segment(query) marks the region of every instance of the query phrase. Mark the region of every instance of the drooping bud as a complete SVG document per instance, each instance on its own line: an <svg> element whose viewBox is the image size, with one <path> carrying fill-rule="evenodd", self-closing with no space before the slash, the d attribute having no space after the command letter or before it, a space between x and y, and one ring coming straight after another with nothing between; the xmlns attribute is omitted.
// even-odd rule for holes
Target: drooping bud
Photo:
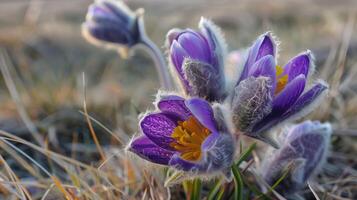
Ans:
<svg viewBox="0 0 357 200"><path fill-rule="evenodd" d="M116 46L118 45L122 47L129 48L135 45L139 42L140 38L140 33L138 19L139 21L139 14L132 11L121 1L107 0L99 0L89 6L88 12L86 17L86 21L82 24L82 30L84 35L87 39L95 44L103 44L111 46Z"/></svg>
<svg viewBox="0 0 357 200"><path fill-rule="evenodd" d="M261 169L262 174L267 183L271 185L275 183L280 178L285 174L287 174L280 184L274 189L285 196L289 196L300 190L305 186L308 179L317 172L320 167L324 163L330 141L331 131L331 127L329 123L324 123L307 121L293 127L282 136L284 137L282 147L278 150L274 150L272 157L266 157L263 165Z"/></svg>
<svg viewBox="0 0 357 200"><path fill-rule="evenodd" d="M127 58L129 54L129 50L134 46L141 44L149 53L155 63L155 66L160 80L161 86L167 89L173 89L173 86L171 82L170 76L167 70L164 58L159 48L150 39L147 35L145 29L143 17L143 9L138 9L135 13L131 10L120 0L98 0L89 6L89 7L86 19L82 26L82 32L85 38L96 45L103 45L115 49L122 57Z"/></svg>

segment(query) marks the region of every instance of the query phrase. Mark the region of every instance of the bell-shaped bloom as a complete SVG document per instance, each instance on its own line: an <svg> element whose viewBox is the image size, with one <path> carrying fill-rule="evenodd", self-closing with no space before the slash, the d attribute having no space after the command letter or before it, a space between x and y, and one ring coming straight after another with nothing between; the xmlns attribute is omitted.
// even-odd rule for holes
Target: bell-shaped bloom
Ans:
<svg viewBox="0 0 357 200"><path fill-rule="evenodd" d="M173 68L176 73L184 91L191 96L195 96L203 98L210 101L222 101L226 94L224 71L224 57L226 46L219 28L209 20L202 18L199 24L200 31L196 31L191 29L179 30L181 29L172 29L167 35L167 43L169 50L169 55Z"/></svg>
<svg viewBox="0 0 357 200"><path fill-rule="evenodd" d="M321 123L317 121L307 121L294 126L283 135L282 146L279 150L275 150L272 156L266 156L261 169L261 174L268 184L272 185L286 173L286 176L275 189L276 191L285 196L293 195L296 191L303 189L306 185L306 183L310 177L316 173L324 162L327 154L331 135L331 127L329 123Z"/></svg>
<svg viewBox="0 0 357 200"><path fill-rule="evenodd" d="M310 51L304 52L291 59L283 68L276 64L276 45L270 33L266 33L259 37L250 48L245 64L238 77L238 81L234 89L232 97L233 122L238 131L242 132L249 136L254 137L273 144L267 135L267 131L285 121L291 121L301 117L309 113L326 94L328 88L327 84L320 80L308 87L309 79L313 73L314 69L313 57Z"/></svg>
<svg viewBox="0 0 357 200"><path fill-rule="evenodd" d="M215 111L208 102L200 98L185 99L179 96L173 95L165 95L158 98L156 111L147 113L140 121L140 125L143 135L134 139L129 146L129 150L144 159L157 164L165 165L184 172L191 172L196 175L220 172L225 173L230 166L232 162L235 150L234 140L225 127L221 122L221 117L219 117L219 112Z"/></svg>
<svg viewBox="0 0 357 200"><path fill-rule="evenodd" d="M119 45L122 47L131 47L138 43L140 38L139 27L138 20L139 16L128 8L124 3L120 1L110 0L97 0L96 2L90 5L87 13L86 20L82 26L82 30L87 39L92 42L96 44L103 43L109 45Z"/></svg>

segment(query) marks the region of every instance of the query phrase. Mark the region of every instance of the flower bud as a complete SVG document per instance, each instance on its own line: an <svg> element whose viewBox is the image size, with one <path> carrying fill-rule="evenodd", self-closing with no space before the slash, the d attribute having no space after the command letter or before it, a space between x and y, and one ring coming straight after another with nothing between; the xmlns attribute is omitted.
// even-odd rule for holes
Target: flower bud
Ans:
<svg viewBox="0 0 357 200"><path fill-rule="evenodd" d="M252 129L254 125L258 122L263 119L266 114L271 112L271 93L270 91L271 85L268 78L263 77L253 78L255 77L250 77L242 81L234 90L234 94L232 104L232 114L233 122L236 128L241 131L248 133L252 133Z"/></svg>
<svg viewBox="0 0 357 200"><path fill-rule="evenodd" d="M221 101L225 96L225 79L223 71L224 69L223 55L225 51L225 46L219 30L213 23L205 19L202 19L199 26L201 31L197 31L190 29L183 30L177 29L172 29L167 35L167 44L169 47L169 54L171 62L186 93L192 96L197 96L210 101Z"/></svg>
<svg viewBox="0 0 357 200"><path fill-rule="evenodd" d="M331 128L330 124L326 123L322 124L316 121L312 122L310 121L306 121L291 128L290 131L286 132L282 147L278 150L274 150L272 157L267 155L261 170L263 176L267 183L271 185L275 183L284 173L288 173L282 181L275 189L284 196L289 196L300 190L305 186L307 181L312 175L316 173L325 160L326 155L328 151L328 147L330 142Z"/></svg>
<svg viewBox="0 0 357 200"><path fill-rule="evenodd" d="M125 47L131 47L138 43L140 39L140 36L138 20L139 16L128 8L124 3L120 1L108 0L99 0L89 6L88 12L86 17L86 21L83 23L82 28L84 36L90 41L96 44L103 42L108 45L119 45Z"/></svg>

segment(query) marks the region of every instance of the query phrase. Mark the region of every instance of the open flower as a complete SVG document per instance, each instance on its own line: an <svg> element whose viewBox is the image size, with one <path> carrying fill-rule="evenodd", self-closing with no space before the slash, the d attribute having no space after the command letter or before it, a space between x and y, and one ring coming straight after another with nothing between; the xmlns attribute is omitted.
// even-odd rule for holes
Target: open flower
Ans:
<svg viewBox="0 0 357 200"><path fill-rule="evenodd" d="M219 172L229 168L232 162L234 152L234 142L232 137L224 126L224 124L220 124L220 120L215 120L215 113L209 103L202 99L198 98L185 99L179 96L173 95L161 96L157 103L158 111L148 113L142 119L140 123L141 130L144 135L134 139L130 145L129 150L146 160L158 164L170 166L178 170L197 174Z"/></svg>
<svg viewBox="0 0 357 200"><path fill-rule="evenodd" d="M239 76L239 79L234 89L232 99L233 121L237 130L251 136L273 144L266 134L268 130L284 121L290 120L294 120L310 112L325 95L328 87L323 81L318 81L306 90L306 85L314 70L313 58L311 52L307 51L300 54L293 58L283 67L276 65L276 45L269 32L259 37L250 48L246 62Z"/></svg>
<svg viewBox="0 0 357 200"><path fill-rule="evenodd" d="M167 35L167 41L169 49L169 54L171 62L179 78L185 92L190 95L200 97L210 101L221 101L225 96L226 91L225 88L224 65L225 43L223 38L221 35L220 29L209 20L202 18L199 24L200 31L197 31L190 29L181 30L177 29L172 29Z"/></svg>
<svg viewBox="0 0 357 200"><path fill-rule="evenodd" d="M98 0L90 6L86 18L86 22L82 24L82 29L85 36L91 41L97 44L98 43L103 42L110 45L119 45L123 47L129 47L133 46L139 42L140 37L138 20L139 16L128 8L124 3L120 1L108 0Z"/></svg>
<svg viewBox="0 0 357 200"><path fill-rule="evenodd" d="M304 187L307 181L321 166L324 163L330 141L331 129L330 124L326 123L322 124L317 121L306 121L293 127L284 135L283 144L281 149L274 151L272 157L267 155L261 169L263 177L267 182L268 184L273 185L284 173L288 173L281 183L275 188L277 191L285 196L291 195Z"/></svg>

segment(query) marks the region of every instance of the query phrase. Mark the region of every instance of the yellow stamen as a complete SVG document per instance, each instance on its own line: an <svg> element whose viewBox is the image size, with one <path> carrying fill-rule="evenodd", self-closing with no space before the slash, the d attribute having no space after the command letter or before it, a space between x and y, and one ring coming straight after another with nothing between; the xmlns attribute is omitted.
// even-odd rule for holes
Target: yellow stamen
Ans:
<svg viewBox="0 0 357 200"><path fill-rule="evenodd" d="M185 121L179 121L177 126L171 135L171 137L176 140L169 145L178 151L181 152L181 158L190 161L195 161L201 159L201 146L203 142L211 132L206 128L195 118L191 116Z"/></svg>
<svg viewBox="0 0 357 200"><path fill-rule="evenodd" d="M276 94L280 93L285 87L288 81L288 76L287 74L283 75L282 74L284 70L283 69L283 68L277 65L276 68L276 72L277 82L276 86L275 93Z"/></svg>

